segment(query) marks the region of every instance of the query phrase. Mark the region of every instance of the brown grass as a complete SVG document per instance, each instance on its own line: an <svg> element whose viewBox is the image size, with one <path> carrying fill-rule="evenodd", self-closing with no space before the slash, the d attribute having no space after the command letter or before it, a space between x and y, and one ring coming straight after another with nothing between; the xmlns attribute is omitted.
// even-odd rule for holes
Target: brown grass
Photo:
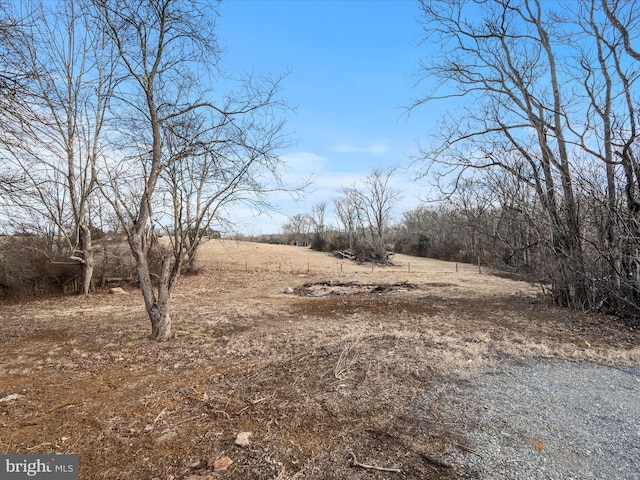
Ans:
<svg viewBox="0 0 640 480"><path fill-rule="evenodd" d="M219 241L206 243L198 258L202 274L182 278L174 295L173 316L177 338L160 345L146 339L149 328L139 293L132 288L126 297L97 293L88 298L59 296L31 302L2 304L0 319L2 323L0 375L0 452L5 453L79 453L81 479L182 479L194 474L216 478L270 479L317 478L458 478L465 473L447 466L446 447L465 448L465 441L438 420L438 404L422 407L419 418L410 407L416 398L450 380L451 371L491 366L505 357L547 356L631 366L640 366L639 334L606 317L571 313L548 304L535 286L478 273L477 266L450 263L396 255L393 266L358 265L298 247ZM314 298L283 294L285 288L327 281L368 283L416 283L418 289ZM227 471L215 472L206 462L228 455L234 461ZM402 470L401 474L351 467L352 452L362 464ZM235 435L245 431L253 432L249 447L234 446ZM2 402L13 393L21 396Z"/></svg>

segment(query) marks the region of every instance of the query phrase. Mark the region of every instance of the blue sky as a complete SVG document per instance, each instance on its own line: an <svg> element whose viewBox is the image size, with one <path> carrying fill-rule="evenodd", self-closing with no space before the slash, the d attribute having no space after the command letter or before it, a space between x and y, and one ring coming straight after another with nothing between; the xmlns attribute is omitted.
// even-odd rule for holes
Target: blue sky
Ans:
<svg viewBox="0 0 640 480"><path fill-rule="evenodd" d="M417 1L401 0L378 1L364 0L339 1L279 0L230 0L221 4L218 34L225 51L225 70L277 74L291 72L282 84L282 97L296 109L289 119L287 128L294 144L282 155L289 165L288 176L305 176L314 171L314 184L309 194L297 204L284 197L276 199L281 211L270 216L253 216L238 210L238 220L246 225L239 227L246 233L277 233L289 214L308 213L315 202L326 201L330 207L341 185L348 185L367 175L374 168L389 165L408 166L411 155L417 152L418 138L424 138L441 114L429 107L423 107L408 116L405 107L426 91L426 85L416 85L419 58L427 54L425 45L419 46L423 31L418 21L420 13ZM405 198L396 211L398 218L402 211L419 205L418 195L425 194L411 179L412 173L404 172L396 176L396 185L405 192Z"/></svg>

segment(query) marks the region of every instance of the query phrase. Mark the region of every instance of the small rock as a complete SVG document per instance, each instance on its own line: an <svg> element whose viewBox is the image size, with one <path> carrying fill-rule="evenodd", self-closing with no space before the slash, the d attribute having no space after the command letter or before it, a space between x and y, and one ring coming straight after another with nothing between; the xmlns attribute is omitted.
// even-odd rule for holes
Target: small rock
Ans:
<svg viewBox="0 0 640 480"><path fill-rule="evenodd" d="M284 289L284 293L287 294L293 294L294 292L294 291L291 287L287 287Z"/></svg>
<svg viewBox="0 0 640 480"><path fill-rule="evenodd" d="M157 441L161 443L164 442L165 442L177 436L177 432L173 431L170 431L163 434L157 438Z"/></svg>
<svg viewBox="0 0 640 480"><path fill-rule="evenodd" d="M228 468L233 462L230 457L226 456L224 456L220 458L209 462L209 467L211 467L216 471L220 471L227 470Z"/></svg>
<svg viewBox="0 0 640 480"><path fill-rule="evenodd" d="M240 446L247 446L251 443L250 442L249 438L253 435L252 434L251 432L241 432L237 434L234 444Z"/></svg>
<svg viewBox="0 0 640 480"><path fill-rule="evenodd" d="M187 477L183 480L214 480L212 475L208 475L204 476L200 475L191 475Z"/></svg>
<svg viewBox="0 0 640 480"><path fill-rule="evenodd" d="M114 287L109 289L110 294L120 295L125 294L126 296L127 292L125 290L120 287Z"/></svg>

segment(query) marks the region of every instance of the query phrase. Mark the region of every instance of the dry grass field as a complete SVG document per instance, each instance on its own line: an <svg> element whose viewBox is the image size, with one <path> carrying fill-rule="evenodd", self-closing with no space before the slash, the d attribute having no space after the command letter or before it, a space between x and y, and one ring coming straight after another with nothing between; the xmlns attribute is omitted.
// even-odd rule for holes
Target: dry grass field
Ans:
<svg viewBox="0 0 640 480"><path fill-rule="evenodd" d="M78 453L81 479L394 479L455 479L471 474L452 467L447 460L447 448L471 449L466 440L440 419L438 403L427 406L418 418L410 407L414 399L450 380L451 372L490 366L507 357L557 357L636 367L640 365L640 333L607 317L574 313L551 306L536 286L494 277L473 266L395 255L392 266L359 265L298 247L211 240L204 245L198 259L201 274L182 277L173 298L174 340L160 344L147 340L149 327L140 294L130 285L125 296L98 292L89 297L61 296L0 305L0 453ZM395 286L372 291L352 288L355 293L312 296L305 286L320 283L330 286L348 285ZM235 444L240 432L251 432L246 445Z"/></svg>

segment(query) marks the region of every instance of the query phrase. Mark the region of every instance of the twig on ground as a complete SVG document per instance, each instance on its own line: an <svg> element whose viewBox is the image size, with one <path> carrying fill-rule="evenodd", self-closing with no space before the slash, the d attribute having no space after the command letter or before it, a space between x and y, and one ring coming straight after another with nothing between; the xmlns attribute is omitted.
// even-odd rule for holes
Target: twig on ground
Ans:
<svg viewBox="0 0 640 480"><path fill-rule="evenodd" d="M473 449L469 447L463 445L459 443L449 441L452 445L456 446L462 450L468 453L476 455L481 458L484 458L479 454Z"/></svg>
<svg viewBox="0 0 640 480"><path fill-rule="evenodd" d="M168 409L164 408L163 409L156 417L153 422L154 427L162 417L166 414L167 410Z"/></svg>
<svg viewBox="0 0 640 480"><path fill-rule="evenodd" d="M390 472L398 473L402 473L402 470L398 468L391 468L381 467L370 465L360 463L353 452L350 452L352 458L351 462L351 466L372 470Z"/></svg>
<svg viewBox="0 0 640 480"><path fill-rule="evenodd" d="M146 425L142 431L144 433L151 433L155 428L159 420L166 414L167 410L167 408L163 408L163 409L155 418L152 423Z"/></svg>
<svg viewBox="0 0 640 480"><path fill-rule="evenodd" d="M31 447L27 447L27 450L30 451L38 448L44 446L49 446L53 445L53 444L49 442L45 442Z"/></svg>
<svg viewBox="0 0 640 480"><path fill-rule="evenodd" d="M437 472L441 471L438 469L449 469L454 468L448 464L435 459L424 453L420 455L424 461L426 465Z"/></svg>
<svg viewBox="0 0 640 480"><path fill-rule="evenodd" d="M167 428L163 433L165 433L175 427L181 424L186 423L193 420L201 418L201 415L197 415L182 420L175 423L174 423Z"/></svg>
<svg viewBox="0 0 640 480"><path fill-rule="evenodd" d="M251 401L249 405L246 406L237 412L235 413L238 414L239 414L243 412L253 406L266 400L269 397L263 397L256 400Z"/></svg>

